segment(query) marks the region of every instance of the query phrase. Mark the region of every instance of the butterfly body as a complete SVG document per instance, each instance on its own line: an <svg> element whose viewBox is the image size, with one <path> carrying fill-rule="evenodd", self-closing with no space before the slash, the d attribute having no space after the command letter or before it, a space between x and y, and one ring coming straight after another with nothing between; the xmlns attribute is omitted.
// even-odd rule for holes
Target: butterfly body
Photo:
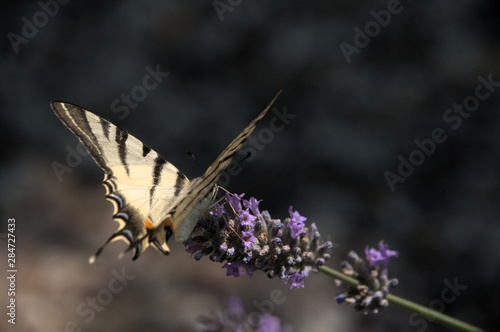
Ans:
<svg viewBox="0 0 500 332"><path fill-rule="evenodd" d="M268 106L238 135L209 167L203 175L190 181L187 177L155 151L135 137L106 120L76 105L64 102L51 101L51 106L58 117L80 140L96 162L105 172L103 184L106 189L106 197L114 206L113 219L119 223L119 227L89 261L94 261L107 243L117 240L124 240L134 252L134 260L150 245L166 255L170 252L167 241L171 235L175 234L175 241L183 241L188 238L198 219L213 205L217 190L216 182L229 165L234 156L279 95L279 92Z"/></svg>

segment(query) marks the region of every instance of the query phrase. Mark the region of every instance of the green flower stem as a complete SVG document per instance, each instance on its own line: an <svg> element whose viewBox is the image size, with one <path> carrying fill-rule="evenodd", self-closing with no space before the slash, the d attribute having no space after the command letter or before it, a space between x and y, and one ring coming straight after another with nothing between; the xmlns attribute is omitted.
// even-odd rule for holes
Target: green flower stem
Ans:
<svg viewBox="0 0 500 332"><path fill-rule="evenodd" d="M461 321L424 306L415 303L389 293L385 298L391 303L397 305L406 309L417 313L427 318L431 321L438 323L447 327L454 328L460 331L473 332L484 332L484 330ZM342 273L324 266L320 266L319 270L331 277L338 279L348 285L355 287L359 285L359 281Z"/></svg>
<svg viewBox="0 0 500 332"><path fill-rule="evenodd" d="M354 287L358 286L360 284L358 280L348 276L342 273L324 266L320 266L319 269L322 272L347 284Z"/></svg>

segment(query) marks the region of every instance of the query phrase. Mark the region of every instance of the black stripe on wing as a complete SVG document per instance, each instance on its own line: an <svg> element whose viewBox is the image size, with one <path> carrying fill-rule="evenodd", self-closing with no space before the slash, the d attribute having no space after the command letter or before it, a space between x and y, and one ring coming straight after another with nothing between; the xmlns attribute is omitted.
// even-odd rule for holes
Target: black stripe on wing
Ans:
<svg viewBox="0 0 500 332"><path fill-rule="evenodd" d="M155 159L155 161L152 174L152 178L153 180L152 185L150 189L150 207L153 203L153 197L157 186L161 179L161 173L163 168L167 163L167 161L163 158L159 156Z"/></svg>
<svg viewBox="0 0 500 332"><path fill-rule="evenodd" d="M176 182L174 186L175 190L174 195L177 196L179 195L181 191L184 187L187 179L185 175L179 171L177 173L177 177Z"/></svg>
<svg viewBox="0 0 500 332"><path fill-rule="evenodd" d="M106 138L109 140L110 124L109 122L101 118L100 121L100 125L101 123L102 130Z"/></svg>
<svg viewBox="0 0 500 332"><path fill-rule="evenodd" d="M143 142L143 147L142 152L143 150L142 156L145 157L148 155L151 150L151 148L145 144Z"/></svg>
<svg viewBox="0 0 500 332"><path fill-rule="evenodd" d="M118 128L117 127L116 133L115 140L118 145L118 152L120 160L125 169L127 175L130 175L130 173L128 165L126 160L127 158L127 148L126 143L128 136L128 132L127 132L123 130L118 130Z"/></svg>
<svg viewBox="0 0 500 332"><path fill-rule="evenodd" d="M51 106L55 113L58 117L82 143L99 166L107 173L112 173L107 164L97 139L93 133L87 118L86 113L87 111L80 107L69 103L53 101L51 102ZM104 133L109 133L109 125L103 125L102 121L106 121L101 119L101 125L103 126ZM106 127L108 131L104 130Z"/></svg>

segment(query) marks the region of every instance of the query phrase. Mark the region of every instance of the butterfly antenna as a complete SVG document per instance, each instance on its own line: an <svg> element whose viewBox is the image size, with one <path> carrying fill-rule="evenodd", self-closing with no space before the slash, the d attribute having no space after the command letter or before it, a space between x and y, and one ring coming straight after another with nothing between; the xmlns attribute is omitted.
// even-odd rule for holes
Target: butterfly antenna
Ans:
<svg viewBox="0 0 500 332"><path fill-rule="evenodd" d="M230 167L229 167L224 171L225 173L228 172L241 164L247 159L251 156L251 152L249 151L248 151L245 157L244 157L240 160L235 163L235 164Z"/></svg>
<svg viewBox="0 0 500 332"><path fill-rule="evenodd" d="M196 159L194 153L192 153L192 152L188 150L186 153L188 155L196 161Z"/></svg>
<svg viewBox="0 0 500 332"><path fill-rule="evenodd" d="M221 189L226 192L226 193L230 195L234 195L234 194L228 191L228 190L221 186L217 185L217 190L220 189ZM225 196L222 198L225 199Z"/></svg>
<svg viewBox="0 0 500 332"><path fill-rule="evenodd" d="M202 166L200 164L195 157L194 153L189 150L188 151L187 149L186 154L191 157L199 170L203 170Z"/></svg>
<svg viewBox="0 0 500 332"><path fill-rule="evenodd" d="M251 152L249 151L247 151L247 153L245 157L234 166L236 166L240 164L242 162L247 159L251 156Z"/></svg>

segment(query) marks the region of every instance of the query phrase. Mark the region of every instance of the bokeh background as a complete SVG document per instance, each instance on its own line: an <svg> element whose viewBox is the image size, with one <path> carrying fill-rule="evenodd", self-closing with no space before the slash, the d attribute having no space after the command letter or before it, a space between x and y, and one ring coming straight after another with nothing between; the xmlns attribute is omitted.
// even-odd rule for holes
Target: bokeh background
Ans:
<svg viewBox="0 0 500 332"><path fill-rule="evenodd" d="M225 146L265 106L279 89L284 89L275 107L296 116L279 132L268 138L272 112L258 126L254 138L266 141L251 162L243 161L241 174L229 178L226 189L263 199L261 206L277 218L287 218L289 204L318 225L323 238L337 244L328 266L337 268L351 248L359 252L383 239L401 255L391 263L390 275L401 281L394 293L425 305L441 297L445 279L467 286L445 309L445 313L492 331L499 326L500 178L500 86L454 129L442 118L446 111L475 93L479 76L500 82L499 5L494 1L402 1L388 24L375 33L367 46L345 58L340 46L343 42L354 45L355 27L362 29L374 18L370 11L386 10L390 1L266 2L221 0L219 12L212 2L170 1L73 1L48 8L52 15L43 15L43 1L3 2L1 13L0 107L2 154L0 167L1 233L6 234L7 217L16 217L17 289L17 325L8 324L5 312L0 317L1 331L63 331L75 326L84 331L195 331L197 316L215 311L229 294L241 297L248 312L258 310L254 303L267 300L276 288L287 298L272 311L296 331L447 331L431 322L410 321L410 313L392 305L380 315L363 316L348 306L337 306L334 297L339 290L327 275L314 275L306 280L306 288L292 291L278 279L268 279L263 273L239 278L227 277L221 266L206 259L197 262L184 252L182 245L173 243L171 257L163 257L150 248L137 262L116 258L125 245L111 244L94 266L86 260L117 227L111 219L112 205L104 200L101 171L87 155L59 179L53 169L54 163L67 164L68 150L76 150L78 141L57 119L48 105L52 99L76 103L116 123L154 148L191 178L199 176ZM397 183L391 192L383 173L397 173L399 155L406 159L417 148L415 140L428 139L435 128L442 128L448 138L402 183ZM112 104L142 84L149 66L170 74L125 114ZM107 288L115 270L135 277L99 311L90 314L85 302ZM36 32L25 29L25 43L11 42L13 33L23 38L23 25L36 19L40 26ZM8 301L5 273L1 273L0 290L3 312ZM1 270L6 271L6 241L1 237Z"/></svg>

